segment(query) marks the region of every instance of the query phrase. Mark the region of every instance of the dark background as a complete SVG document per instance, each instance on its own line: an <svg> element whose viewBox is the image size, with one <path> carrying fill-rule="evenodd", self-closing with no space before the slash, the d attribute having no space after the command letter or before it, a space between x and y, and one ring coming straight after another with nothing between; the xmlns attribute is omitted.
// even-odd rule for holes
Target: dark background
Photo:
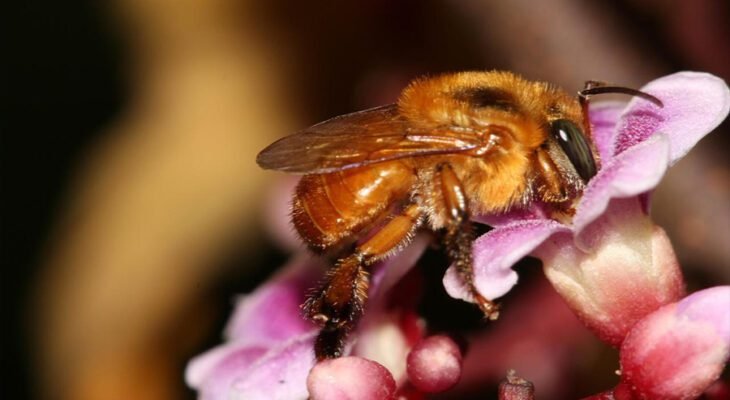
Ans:
<svg viewBox="0 0 730 400"><path fill-rule="evenodd" d="M5 11L3 26L9 29L4 36L2 115L2 238L0 242L2 258L2 305L4 322L2 354L3 372L2 392L9 398L29 398L33 381L30 364L27 318L30 288L40 266L50 232L72 175L84 151L99 132L119 111L125 100L120 39L108 23L98 2L79 2L30 1L7 4L12 12Z"/></svg>

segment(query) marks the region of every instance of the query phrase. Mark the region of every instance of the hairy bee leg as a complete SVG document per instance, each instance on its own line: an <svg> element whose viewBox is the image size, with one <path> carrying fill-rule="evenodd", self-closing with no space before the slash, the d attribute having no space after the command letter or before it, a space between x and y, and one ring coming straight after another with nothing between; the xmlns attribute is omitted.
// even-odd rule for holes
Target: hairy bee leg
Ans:
<svg viewBox="0 0 730 400"><path fill-rule="evenodd" d="M475 237L472 225L469 219L469 214L467 200L462 184L449 164L440 164L437 171L440 180L444 203L449 217L444 241L448 256L457 269L476 303L489 320L496 320L499 315L498 305L482 296L474 286L474 279L472 252L472 245Z"/></svg>
<svg viewBox="0 0 730 400"><path fill-rule="evenodd" d="M362 254L356 252L350 256L340 259L328 272L321 287L309 296L303 306L304 315L321 326L321 330L315 342L315 353L317 360L340 357L342 353L347 335L361 315L369 283L369 275L365 268L365 259Z"/></svg>
<svg viewBox="0 0 730 400"><path fill-rule="evenodd" d="M362 313L367 294L369 275L366 267L381 259L398 246L408 241L420 221L420 212L417 205L413 204L405 208L402 213L394 217L371 237L356 247L352 254L338 260L326 275L322 285L308 297L303 306L304 315L322 327L315 343L315 353L317 360L340 357L342 353L348 333L354 326Z"/></svg>

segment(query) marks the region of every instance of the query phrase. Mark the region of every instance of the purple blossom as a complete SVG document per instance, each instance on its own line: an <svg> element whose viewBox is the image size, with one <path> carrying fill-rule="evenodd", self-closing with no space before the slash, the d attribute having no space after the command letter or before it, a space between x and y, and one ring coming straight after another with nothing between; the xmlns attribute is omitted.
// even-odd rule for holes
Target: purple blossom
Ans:
<svg viewBox="0 0 730 400"><path fill-rule="evenodd" d="M480 293L491 300L505 294L518 280L511 266L528 254L542 259L547 278L583 322L604 341L621 348L622 382L609 396L632 399L624 384L639 385L635 396L653 392L656 382L682 367L677 359L665 360L668 346L678 346L695 366L705 366L700 375L685 375L701 383L691 387L684 381L674 386L693 394L703 390L722 371L730 346L727 315L721 306L728 289L711 289L680 300L684 294L684 282L667 235L648 218L648 196L668 168L724 119L730 108L730 92L722 80L707 74L683 72L655 80L641 90L662 99L664 108L638 98L628 104L606 103L592 105L593 138L603 167L589 183L571 221L558 222L540 205L506 214L477 217L495 228L477 240L474 247L475 283ZM299 257L268 282L240 300L226 330L226 342L192 360L186 372L187 383L198 391L201 399L268 399L343 398L372 399L440 391L456 384L462 373L462 353L447 337L424 338L424 324L415 313L415 304L397 304L396 289L422 252L427 242L419 237L404 252L374 268L365 315L353 333L344 358L314 365L313 343L318 328L300 317L299 307L307 289L313 286L325 267L310 257ZM450 296L469 301L470 297L453 268L448 269L443 283ZM703 353L687 343L708 343L725 350ZM663 373L646 374L641 364L650 362L666 367ZM677 334L664 335L670 327Z"/></svg>

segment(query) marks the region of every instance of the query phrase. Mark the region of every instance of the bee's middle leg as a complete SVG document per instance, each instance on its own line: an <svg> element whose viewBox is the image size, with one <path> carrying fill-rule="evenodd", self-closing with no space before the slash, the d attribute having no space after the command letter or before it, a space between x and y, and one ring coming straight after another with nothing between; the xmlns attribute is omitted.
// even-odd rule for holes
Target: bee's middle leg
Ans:
<svg viewBox="0 0 730 400"><path fill-rule="evenodd" d="M309 295L303 306L305 316L322 327L315 343L315 354L317 359L335 358L341 356L348 333L353 328L363 311L369 282L368 266L384 257L393 249L409 240L420 221L420 212L417 205L413 204L406 207L403 212L389 220L377 233L355 248L351 254L338 260L327 273L321 287Z"/></svg>
<svg viewBox="0 0 730 400"><path fill-rule="evenodd" d="M489 320L496 320L499 315L499 308L497 304L487 299L479 293L474 284L473 260L472 255L472 247L475 237L469 213L466 194L460 181L449 164L440 164L437 171L441 186L441 191L448 216L444 241L449 258L456 268L475 302Z"/></svg>

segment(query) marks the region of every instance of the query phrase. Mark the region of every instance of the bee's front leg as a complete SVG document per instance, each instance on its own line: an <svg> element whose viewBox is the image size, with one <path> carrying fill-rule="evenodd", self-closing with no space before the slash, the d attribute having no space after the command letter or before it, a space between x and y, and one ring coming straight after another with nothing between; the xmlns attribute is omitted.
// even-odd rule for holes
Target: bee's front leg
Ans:
<svg viewBox="0 0 730 400"><path fill-rule="evenodd" d="M386 256L391 251L409 240L420 221L420 212L417 205L413 204L406 207L402 212L391 219L371 237L355 248L352 254L338 260L326 275L322 285L309 295L303 306L303 311L306 317L322 327L315 343L315 353L317 360L340 357L343 351L347 336L362 314L369 284L369 275L366 267Z"/></svg>
<svg viewBox="0 0 730 400"><path fill-rule="evenodd" d="M474 279L472 251L472 245L475 237L469 213L466 194L460 181L449 164L440 164L437 171L437 175L441 185L441 190L448 217L444 242L449 258L455 266L475 302L489 320L496 320L500 314L498 305L482 296L474 286Z"/></svg>

